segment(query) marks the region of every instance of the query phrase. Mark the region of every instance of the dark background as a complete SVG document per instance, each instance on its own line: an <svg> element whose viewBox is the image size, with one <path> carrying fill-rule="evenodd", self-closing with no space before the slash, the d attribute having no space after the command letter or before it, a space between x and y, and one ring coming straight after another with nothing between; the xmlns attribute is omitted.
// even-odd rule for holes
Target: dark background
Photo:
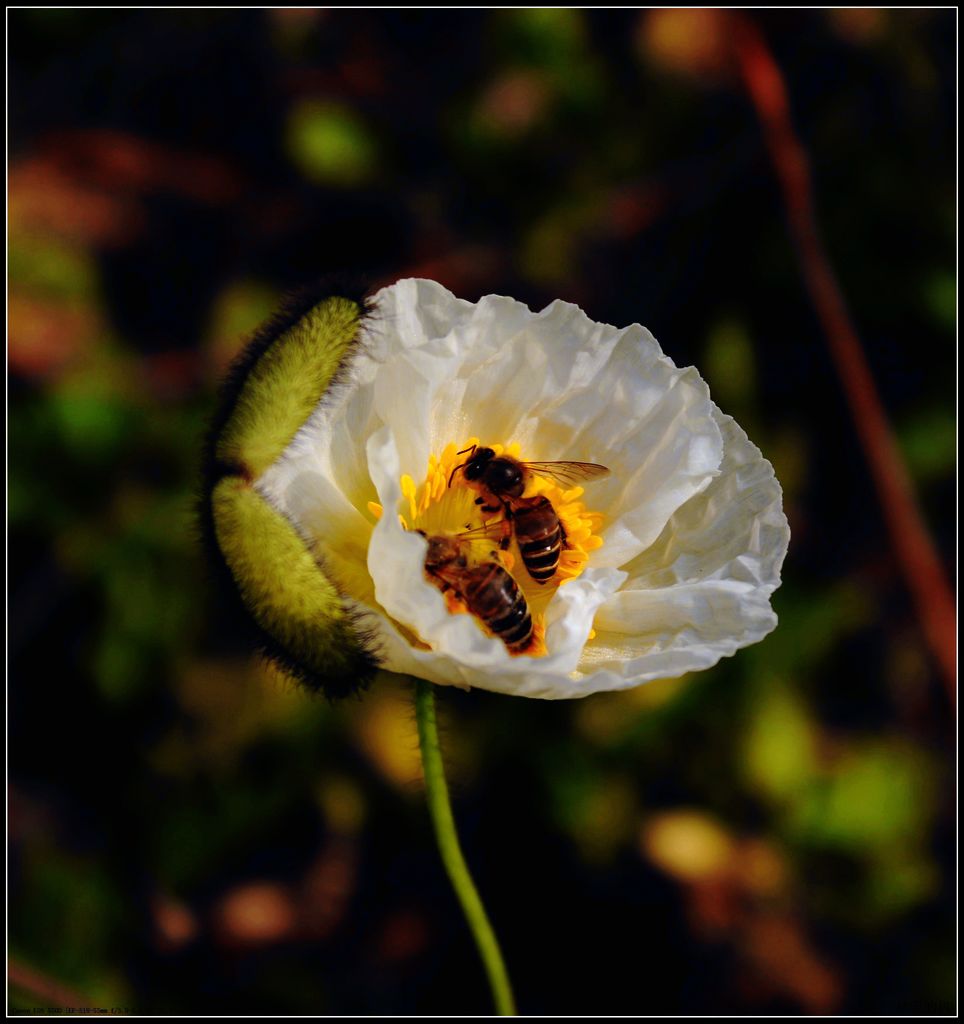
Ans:
<svg viewBox="0 0 964 1024"><path fill-rule="evenodd" d="M9 583L10 949L14 962L13 1011L58 1004L49 987L59 982L79 1004L157 1013L486 1013L491 1005L477 957L437 858L423 799L409 693L385 678L361 698L333 706L303 694L259 664L228 625L198 549L193 513L201 439L220 372L285 290L330 271L362 272L376 287L408 275L434 277L468 300L497 291L537 307L562 296L609 324L645 323L677 364L697 364L722 409L734 415L775 465L794 535L775 604L782 625L762 643L699 675L566 703L440 691L445 745L465 849L500 935L523 1013L952 1013L954 1008L954 714L895 563L874 487L801 278L755 112L726 58L727 18L715 11L104 11L9 11ZM812 161L821 228L947 571L956 561L955 12L853 10L753 14L786 77L795 123Z"/></svg>

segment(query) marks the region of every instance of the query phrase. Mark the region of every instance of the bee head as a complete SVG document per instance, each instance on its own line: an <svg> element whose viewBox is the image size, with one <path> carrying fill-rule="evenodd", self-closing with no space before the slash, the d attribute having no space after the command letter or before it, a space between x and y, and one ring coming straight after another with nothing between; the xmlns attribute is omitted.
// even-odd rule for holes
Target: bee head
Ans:
<svg viewBox="0 0 964 1024"><path fill-rule="evenodd" d="M495 456L494 450L490 448L485 447L476 449L469 460L464 465L464 475L467 480L478 480L485 472L487 466L491 463Z"/></svg>

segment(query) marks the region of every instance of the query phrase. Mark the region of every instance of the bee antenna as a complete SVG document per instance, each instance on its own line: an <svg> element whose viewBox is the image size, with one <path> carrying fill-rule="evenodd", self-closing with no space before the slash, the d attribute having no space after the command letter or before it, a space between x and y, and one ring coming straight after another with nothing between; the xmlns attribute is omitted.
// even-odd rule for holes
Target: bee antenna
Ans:
<svg viewBox="0 0 964 1024"><path fill-rule="evenodd" d="M470 455L470 460L455 467L450 475L447 486L451 487L455 474L458 470L464 467L471 459ZM470 452L474 454L478 446L474 444L456 453L458 455L466 454Z"/></svg>

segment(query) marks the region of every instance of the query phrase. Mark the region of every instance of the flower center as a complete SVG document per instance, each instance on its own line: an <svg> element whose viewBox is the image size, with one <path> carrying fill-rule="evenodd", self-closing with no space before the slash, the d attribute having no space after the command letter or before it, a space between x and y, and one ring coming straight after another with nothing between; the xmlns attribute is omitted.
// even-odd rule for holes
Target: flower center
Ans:
<svg viewBox="0 0 964 1024"><path fill-rule="evenodd" d="M545 609L558 588L583 573L591 551L603 545L599 532L604 517L599 513L587 510L581 499L583 487L564 487L554 479L525 470L519 444L488 444L493 459L506 459L521 464L525 488L519 497L492 501L493 491L484 489L484 478L467 479L465 467L481 443L475 437L460 446L450 442L439 456L431 454L425 478L420 485L405 473L401 478L401 490L407 504L400 513L406 529L422 531L427 537L454 538L460 558L459 567L449 566L439 573L427 572L427 577L444 591L451 613L470 613L466 600L467 588L458 584L465 567L473 567L491 588L492 574L487 579L477 568L494 563L510 575L525 601L532 620L532 638L519 649L510 643L513 633L502 624L509 620L511 605L507 599L504 616L479 597L472 611L490 634L502 636L512 653L539 656L545 654ZM371 511L380 516L382 508L372 503ZM482 597L493 596L490 588ZM545 579L554 562L554 572ZM531 501L539 496L546 501Z"/></svg>

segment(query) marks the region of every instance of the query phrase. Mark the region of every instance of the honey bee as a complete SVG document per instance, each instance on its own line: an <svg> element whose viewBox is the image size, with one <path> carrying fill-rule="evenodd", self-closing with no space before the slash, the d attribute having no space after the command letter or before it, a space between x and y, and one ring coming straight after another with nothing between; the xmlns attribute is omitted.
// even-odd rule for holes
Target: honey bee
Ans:
<svg viewBox="0 0 964 1024"><path fill-rule="evenodd" d="M444 591L451 590L463 601L470 612L482 621L488 630L503 641L511 654L523 653L531 642L533 633L532 619L525 596L514 579L495 558L471 564L465 551L472 534L488 531L489 527L485 526L477 530L455 535L428 535L418 530L429 542L424 564L426 575Z"/></svg>
<svg viewBox="0 0 964 1024"><path fill-rule="evenodd" d="M566 540L564 528L549 499L542 495L523 498L530 473L547 477L569 488L579 483L608 475L608 468L598 464L566 461L544 462L523 462L507 455L496 456L492 448L473 446L457 454L469 454L467 461L454 469L449 479L449 487L457 471L461 470L466 481L480 493L475 502L486 512L494 512L502 508L508 529L503 538L502 546L507 547L513 526L522 559L531 578L540 584L545 584L555 574Z"/></svg>

